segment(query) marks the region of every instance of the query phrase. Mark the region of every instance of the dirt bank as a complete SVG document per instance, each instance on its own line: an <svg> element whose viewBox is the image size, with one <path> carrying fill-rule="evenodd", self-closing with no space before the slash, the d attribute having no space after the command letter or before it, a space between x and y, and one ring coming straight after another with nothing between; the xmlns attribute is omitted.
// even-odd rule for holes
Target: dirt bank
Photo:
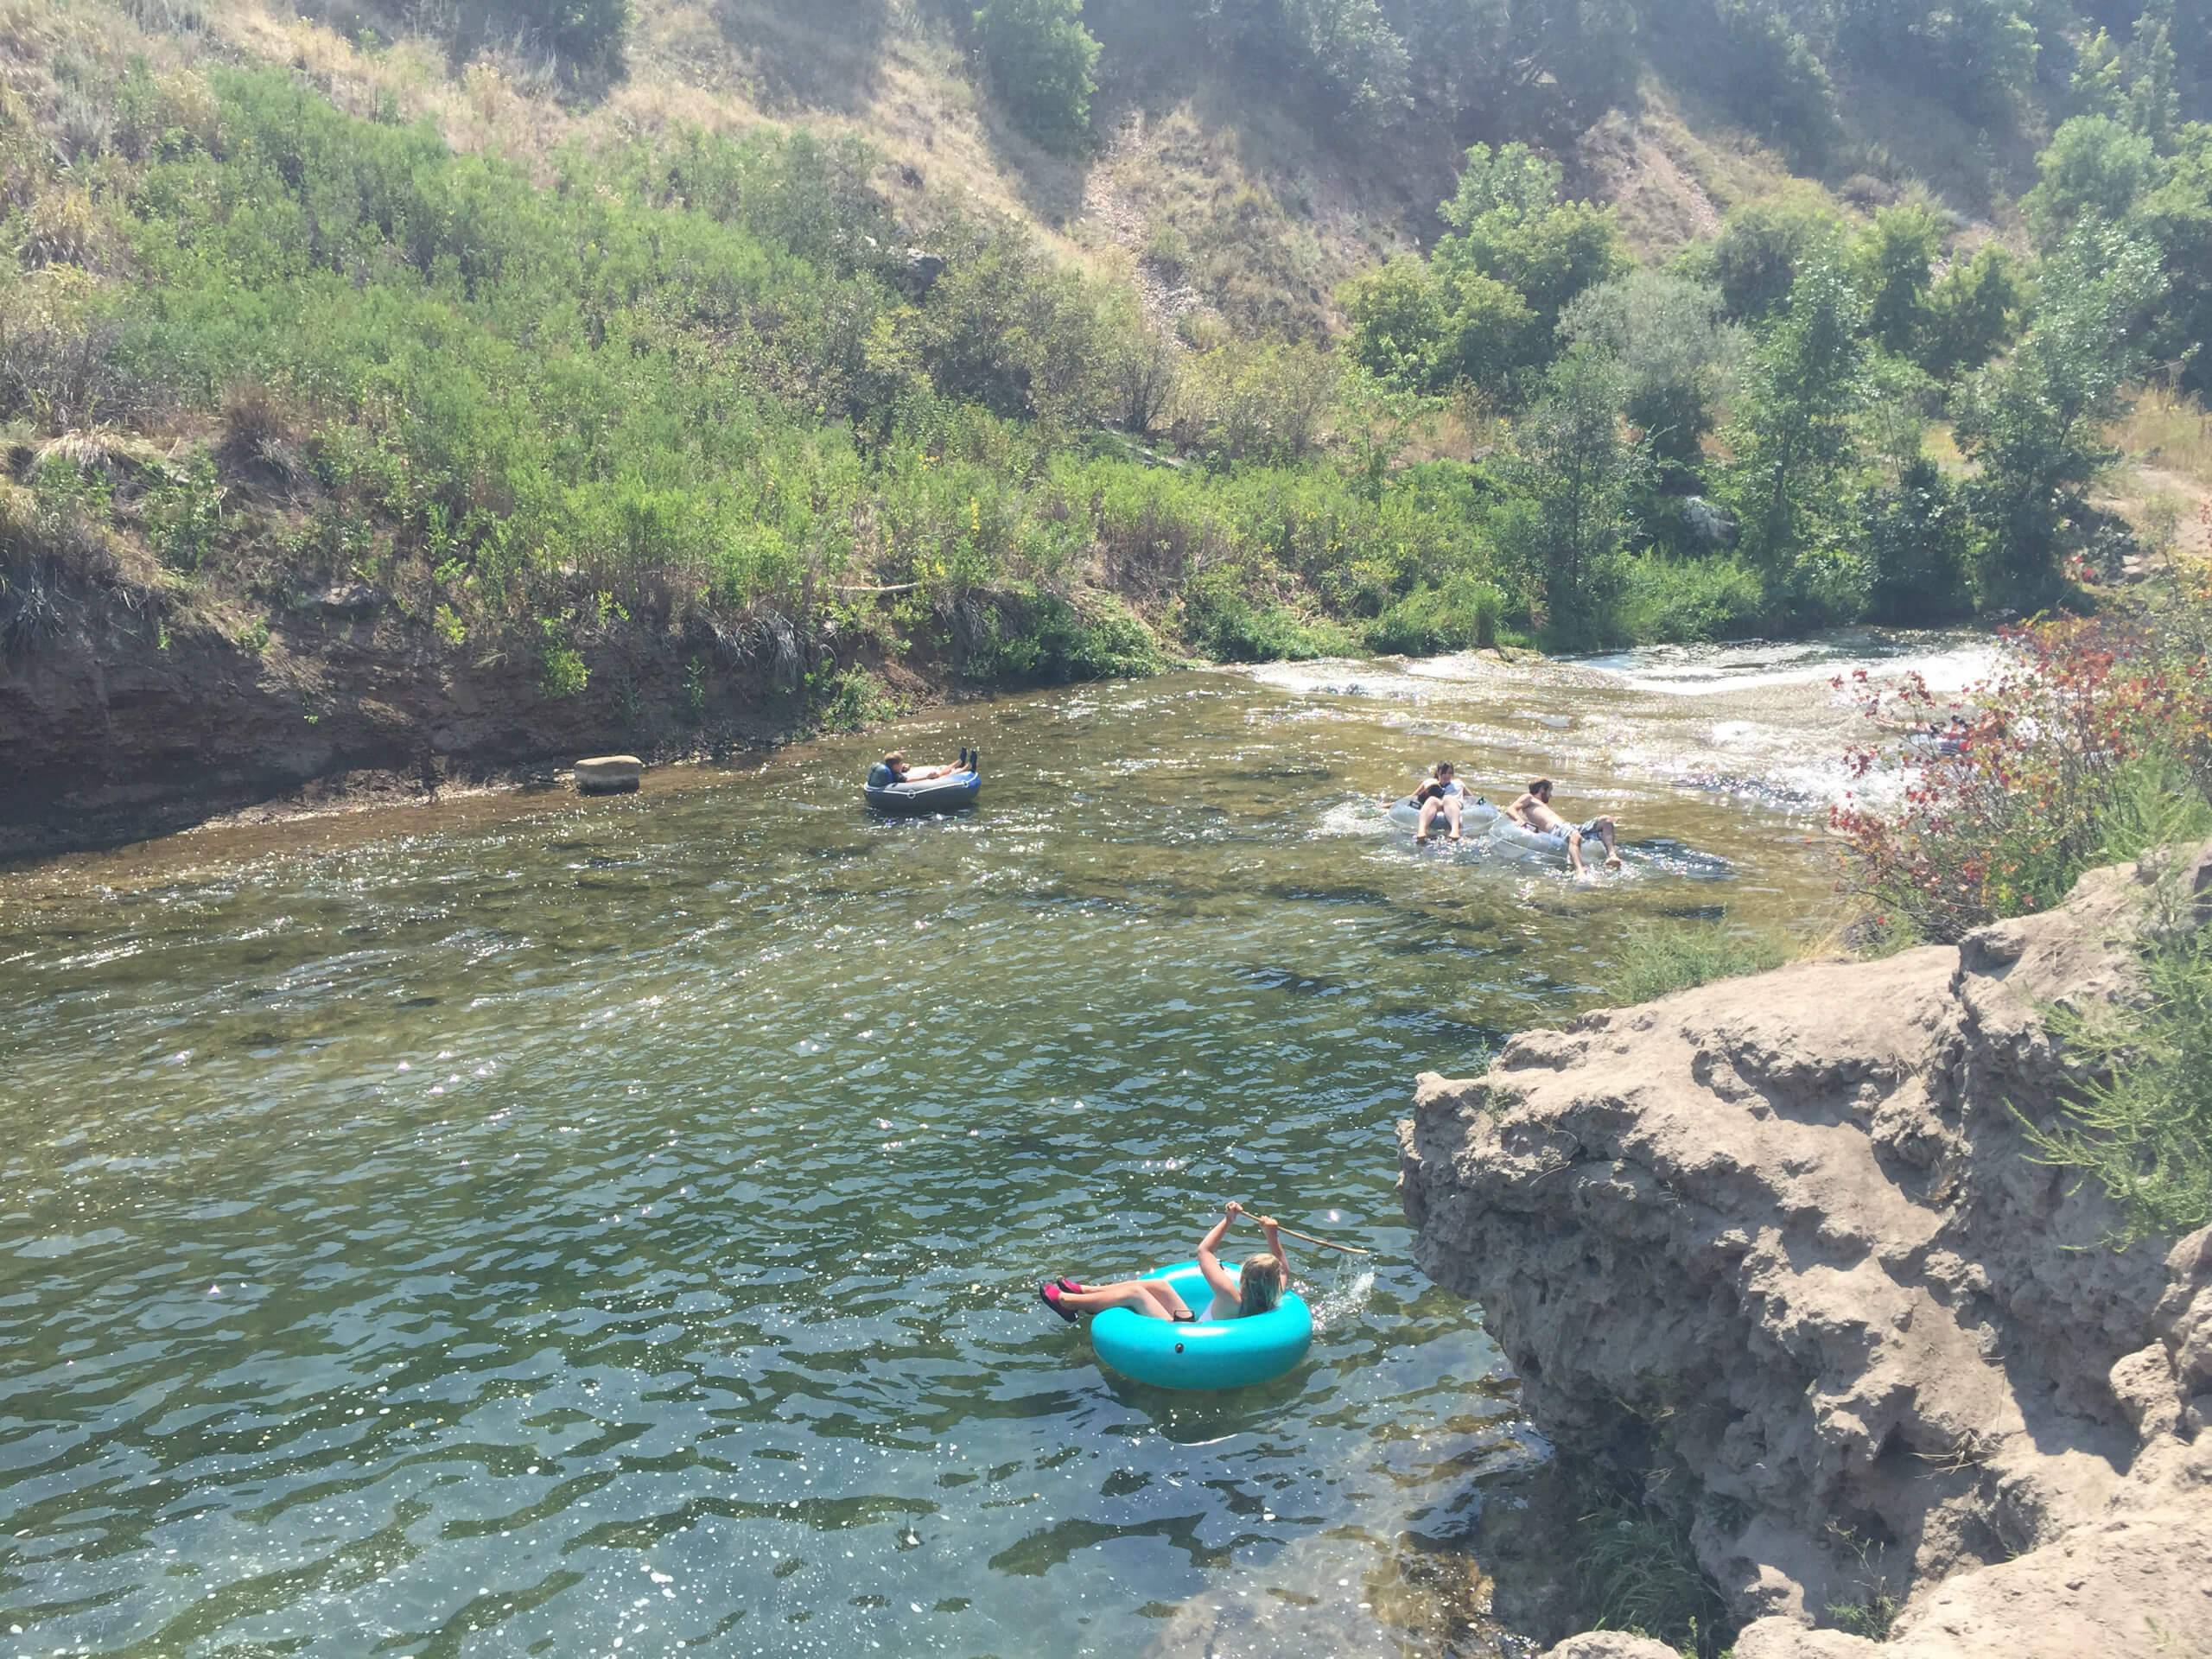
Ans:
<svg viewBox="0 0 2212 1659"><path fill-rule="evenodd" d="M1697 1556L1745 1621L1738 1659L1874 1655L1875 1645L1836 1626L1894 1624L1884 1652L1916 1656L2212 1653L2212 1234L2118 1253L2104 1243L2117 1218L2101 1191L2031 1160L2028 1127L2051 1119L2075 1072L2046 1020L2050 1007L2131 996L2154 876L2133 866L2092 874L2060 909L1881 962L1814 963L1712 986L1515 1039L1481 1080L1421 1079L1414 1118L1401 1125L1403 1198L1425 1271L1484 1306L1491 1330L1522 1375L1529 1411L1564 1450L1625 1471L1689 1519ZM2188 925L2202 925L2212 874L2212 846L2174 864ZM1666 1653L1610 1637L1604 1651Z"/></svg>
<svg viewBox="0 0 2212 1659"><path fill-rule="evenodd" d="M110 847L240 813L254 817L423 798L459 789L529 782L590 753L620 750L658 762L765 747L810 729L817 714L802 674L718 637L639 623L592 642L586 685L569 696L548 695L537 657L450 643L371 589L349 584L300 596L264 638L238 636L219 613L171 606L132 609L111 595L88 598L67 633L0 657L0 861ZM910 706L939 701L946 688L924 673L871 664Z"/></svg>

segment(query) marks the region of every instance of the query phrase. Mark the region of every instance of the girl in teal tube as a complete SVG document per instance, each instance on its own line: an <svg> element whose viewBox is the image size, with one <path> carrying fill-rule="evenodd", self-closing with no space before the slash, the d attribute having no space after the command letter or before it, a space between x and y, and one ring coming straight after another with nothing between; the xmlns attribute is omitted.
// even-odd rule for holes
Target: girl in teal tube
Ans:
<svg viewBox="0 0 2212 1659"><path fill-rule="evenodd" d="M1147 1318L1181 1322L1224 1320L1268 1312L1279 1304L1287 1281L1287 1263L1275 1220L1270 1217L1256 1217L1263 1233L1268 1252L1249 1256L1234 1276L1220 1262L1216 1252L1232 1224L1248 1212L1234 1199L1198 1244L1196 1257L1214 1295L1205 1315L1194 1313L1166 1280L1133 1279L1102 1286L1085 1286L1065 1277L1039 1287L1042 1300L1067 1322L1121 1306Z"/></svg>

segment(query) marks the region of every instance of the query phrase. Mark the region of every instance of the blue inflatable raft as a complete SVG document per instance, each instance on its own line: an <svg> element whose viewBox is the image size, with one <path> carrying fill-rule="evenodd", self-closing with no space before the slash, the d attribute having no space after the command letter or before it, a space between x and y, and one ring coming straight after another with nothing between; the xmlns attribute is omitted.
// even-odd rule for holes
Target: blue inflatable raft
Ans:
<svg viewBox="0 0 2212 1659"><path fill-rule="evenodd" d="M1134 1381L1170 1389L1204 1390L1231 1389L1269 1381L1287 1374L1304 1358L1311 1344L1313 1320L1306 1302L1287 1289L1277 1306L1266 1313L1230 1319L1179 1323L1146 1317L1126 1308L1111 1308L1091 1319L1090 1336L1100 1363ZM1187 1306L1201 1311L1210 1306L1213 1294L1196 1260L1155 1269L1143 1277L1169 1280Z"/></svg>

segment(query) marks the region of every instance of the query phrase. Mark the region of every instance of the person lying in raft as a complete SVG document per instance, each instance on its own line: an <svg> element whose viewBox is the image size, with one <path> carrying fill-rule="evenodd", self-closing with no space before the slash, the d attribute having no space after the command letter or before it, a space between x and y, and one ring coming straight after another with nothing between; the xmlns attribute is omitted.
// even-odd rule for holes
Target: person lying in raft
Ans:
<svg viewBox="0 0 2212 1659"><path fill-rule="evenodd" d="M951 775L962 769L957 765L945 765L920 767L912 766L900 750L887 752L871 769L867 779L868 787L884 788L898 784L925 781Z"/></svg>
<svg viewBox="0 0 2212 1659"><path fill-rule="evenodd" d="M1419 812L1416 843L1426 843L1435 819L1442 815L1449 828L1449 841L1461 841L1461 822L1465 799L1465 787L1457 780L1452 762L1439 761L1412 797Z"/></svg>
<svg viewBox="0 0 2212 1659"><path fill-rule="evenodd" d="M1534 833L1553 840L1567 854L1577 876L1588 873L1580 852L1585 838L1596 838L1606 849L1605 868L1618 868L1623 865L1618 851L1616 823L1611 817L1600 815L1580 825L1568 823L1550 805L1554 786L1552 780L1542 777L1531 782L1527 791L1505 810L1509 819Z"/></svg>
<svg viewBox="0 0 2212 1659"><path fill-rule="evenodd" d="M1194 1313L1166 1280L1133 1279L1100 1286L1086 1286L1065 1277L1039 1287L1042 1300L1067 1322L1115 1307L1127 1307L1144 1317L1175 1321L1223 1320L1272 1311L1280 1302L1287 1283L1287 1265L1274 1218L1258 1217L1268 1252L1247 1258L1238 1276L1224 1268L1216 1252L1233 1222L1247 1213L1239 1203L1230 1200L1222 1218L1210 1229L1197 1246L1197 1260L1214 1294L1205 1314Z"/></svg>

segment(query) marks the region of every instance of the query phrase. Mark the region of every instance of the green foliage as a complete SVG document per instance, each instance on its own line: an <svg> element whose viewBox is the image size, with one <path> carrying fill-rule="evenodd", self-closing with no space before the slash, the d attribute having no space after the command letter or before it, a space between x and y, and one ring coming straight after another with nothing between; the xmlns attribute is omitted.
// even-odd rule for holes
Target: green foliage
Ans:
<svg viewBox="0 0 2212 1659"><path fill-rule="evenodd" d="M1413 655L1491 647L1498 643L1506 597L1496 583L1465 570L1449 574L1439 584L1422 580L1370 624L1366 632L1370 647L1380 652Z"/></svg>
<svg viewBox="0 0 2212 1659"><path fill-rule="evenodd" d="M1770 936L1745 934L1719 923L1658 924L1647 922L1631 925L1623 934L1606 986L1606 996L1614 1006L1630 1007L1715 981L1767 971L1781 965L1789 955L1782 941Z"/></svg>
<svg viewBox="0 0 2212 1659"><path fill-rule="evenodd" d="M1808 264L1833 262L1840 257L1843 236L1842 222L1821 197L1808 190L1792 190L1758 199L1731 213L1714 243L1686 257L1686 274L1713 283L1720 289L1731 317L1758 321L1773 315L1787 306L1801 269Z"/></svg>
<svg viewBox="0 0 2212 1659"><path fill-rule="evenodd" d="M1590 1611L1595 1628L1640 1633L1702 1659L1713 1659L1725 1645L1731 1627L1724 1601L1699 1564L1686 1525L1668 1512L1624 1498L1611 1497L1579 1520L1581 1545L1577 1560L1580 1604Z"/></svg>
<svg viewBox="0 0 2212 1659"><path fill-rule="evenodd" d="M1565 645L1601 643L1615 633L1614 605L1625 575L1623 550L1632 527L1630 504L1647 467L1642 446L1629 442L1621 430L1627 379L1617 360L1594 347L1578 346L1563 354L1547 377L1544 391L1516 428L1505 474L1516 490L1497 515L1494 531L1503 559L1527 580L1541 608L1546 632Z"/></svg>
<svg viewBox="0 0 2212 1659"><path fill-rule="evenodd" d="M1080 603L1046 594L1027 601L1009 599L986 617L963 665L970 676L991 682L1054 684L1113 677L1133 677L1159 672L1170 664L1148 626L1123 603L1106 594L1087 594Z"/></svg>
<svg viewBox="0 0 2212 1659"><path fill-rule="evenodd" d="M181 472L166 470L145 498L145 519L156 553L166 565L181 571L198 571L205 565L220 535L223 490L210 457L198 456Z"/></svg>
<svg viewBox="0 0 2212 1659"><path fill-rule="evenodd" d="M2120 54L2106 29L2100 27L2080 43L2068 92L2072 114L2117 117L2120 111L2124 83Z"/></svg>
<svg viewBox="0 0 2212 1659"><path fill-rule="evenodd" d="M582 655L573 644L567 625L553 618L543 619L538 657L540 688L549 698L560 699L579 696L588 683L589 672Z"/></svg>
<svg viewBox="0 0 2212 1659"><path fill-rule="evenodd" d="M2022 200L2022 209L2040 247L2048 251L2057 248L2081 221L2091 218L2109 226L2124 226L2158 175L2158 162L2151 141L2108 116L2091 115L2074 118L2062 124L2038 158L2038 182Z"/></svg>
<svg viewBox="0 0 2212 1659"><path fill-rule="evenodd" d="M1763 571L1777 596L1817 590L1810 608L1830 610L1827 562L1803 563L1837 537L1845 515L1840 484L1856 456L1853 420L1868 397L1863 313L1855 290L1838 264L1824 262L1804 270L1792 288L1788 313L1776 321L1752 353L1743 410L1729 436L1736 458L1726 481L1726 497L1740 518L1743 551Z"/></svg>
<svg viewBox="0 0 2212 1659"><path fill-rule="evenodd" d="M1958 619L1972 608L1967 578L1974 550L1972 529L1957 492L1935 462L1916 457L1905 467L1895 485L1870 490L1861 505L1861 544L1872 579L1866 614L1873 620L1900 626L1927 626Z"/></svg>
<svg viewBox="0 0 2212 1659"><path fill-rule="evenodd" d="M2026 303L2026 283L2018 258L1999 245L1986 244L1968 259L1955 261L1929 289L1923 313L1915 359L1923 369L1938 381L1947 383L1986 364L2016 336Z"/></svg>
<svg viewBox="0 0 2212 1659"><path fill-rule="evenodd" d="M1752 638L1761 632L1767 609L1764 586L1758 572L1732 557L1670 558L1650 553L1630 563L1619 607L1620 632L1637 642L1705 643Z"/></svg>
<svg viewBox="0 0 2212 1659"><path fill-rule="evenodd" d="M2082 226L2043 268L2035 323L2011 358L1982 371L1969 386L1957 430L1961 445L1978 465L1967 496L1987 537L1979 577L1985 606L2033 609L2056 595L2063 529L2079 514L2088 486L2114 456L2104 443L2103 427L2119 414L2120 391L2139 372L2144 352L2142 319L2163 288L2156 251L2146 243L2094 222Z"/></svg>
<svg viewBox="0 0 2212 1659"><path fill-rule="evenodd" d="M1815 48L1783 8L1764 0L1713 0L1702 17L1693 9L1690 17L1703 24L1714 49L1691 55L1695 77L1740 120L1784 147L1802 162L1815 162L1825 154L1837 136L1839 122L1833 80Z"/></svg>
<svg viewBox="0 0 2212 1659"><path fill-rule="evenodd" d="M565 65L585 71L603 71L620 67L624 55L631 19L631 0L504 0L500 9L539 35Z"/></svg>
<svg viewBox="0 0 2212 1659"><path fill-rule="evenodd" d="M2170 147L2180 123L2179 67L2172 40L2173 14L2172 0L2150 0L2135 21L2126 56L2129 78L2123 113L2128 127L2161 151Z"/></svg>
<svg viewBox="0 0 2212 1659"><path fill-rule="evenodd" d="M2170 893L2161 897L2170 911L2145 950L2141 971L2145 996L2139 1006L2107 1010L2094 1019L2061 1009L2050 1015L2056 1032L2093 1079L2067 1103L2058 1122L2029 1128L2037 1160L2095 1179L2122 1211L2115 1244L2172 1237L2212 1223L2212 935L2201 925L2190 896ZM2172 775L2155 780L2146 772L2141 817L2148 846L2199 840L2212 830L2212 807L2194 790L2174 791Z"/></svg>
<svg viewBox="0 0 2212 1659"><path fill-rule="evenodd" d="M1082 25L1082 0L989 0L973 15L976 35L995 87L1020 126L1039 143L1053 149L1075 149L1087 142L1099 43Z"/></svg>
<svg viewBox="0 0 2212 1659"><path fill-rule="evenodd" d="M1251 571L1220 565L1195 576L1185 588L1181 607L1181 628L1185 638L1203 654L1219 662L1251 662L1307 658L1343 653L1351 643L1344 631L1325 620L1306 618L1282 602L1254 595Z"/></svg>
<svg viewBox="0 0 2212 1659"><path fill-rule="evenodd" d="M1564 306L1585 289L1619 274L1630 262L1611 212L1589 202L1560 200L1560 168L1516 143L1494 151L1481 143L1469 148L1453 199L1440 205L1440 214L1456 232L1440 240L1433 258L1448 282L1471 271L1502 283L1522 296L1546 334L1554 327Z"/></svg>
<svg viewBox="0 0 2212 1659"><path fill-rule="evenodd" d="M1624 408L1628 419L1642 430L1654 454L1686 470L1699 462L1701 441L1713 428L1719 403L1731 384L1742 353L1741 332L1726 321L1719 290L1664 270L1642 268L1586 290L1567 306L1559 324L1560 335L1570 345L1586 345L1607 353L1619 364L1624 381Z"/></svg>
<svg viewBox="0 0 2212 1659"><path fill-rule="evenodd" d="M1928 327L1928 304L1934 264L1941 245L1941 230L1924 202L1916 201L1882 210L1852 249L1851 259L1866 306L1866 325L1882 349L1899 356L1915 356Z"/></svg>
<svg viewBox="0 0 2212 1659"><path fill-rule="evenodd" d="M817 727L830 732L855 732L900 714L899 703L866 668L856 665L810 675L807 681L808 703Z"/></svg>

